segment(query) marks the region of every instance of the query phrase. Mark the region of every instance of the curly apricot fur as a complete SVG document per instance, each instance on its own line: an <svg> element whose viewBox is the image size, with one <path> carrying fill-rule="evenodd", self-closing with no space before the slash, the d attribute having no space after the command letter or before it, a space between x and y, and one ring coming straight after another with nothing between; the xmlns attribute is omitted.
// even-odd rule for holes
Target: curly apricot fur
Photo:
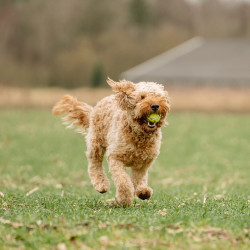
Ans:
<svg viewBox="0 0 250 250"><path fill-rule="evenodd" d="M68 95L62 98L53 109L53 115L66 115L65 121L69 122L80 127L86 133L87 149L87 156L89 163L88 170L91 181L97 191L103 193L108 191L110 185L102 165L103 158L105 153L109 164L109 169L116 186L116 200L119 206L132 206L135 193L140 199L149 199L153 192L151 188L147 186L148 174L148 170L160 152L161 136L161 128L165 123L166 116L170 109L168 95L161 84L150 82L142 82L135 84L125 80L116 82L108 78L107 82L112 88L115 94L107 97L98 102L96 106L92 107L85 103L81 103L74 98ZM159 105L157 112L161 117L160 121L153 127L148 126L144 118L153 112L150 106L153 102ZM127 174L125 167L131 167L131 177Z"/></svg>

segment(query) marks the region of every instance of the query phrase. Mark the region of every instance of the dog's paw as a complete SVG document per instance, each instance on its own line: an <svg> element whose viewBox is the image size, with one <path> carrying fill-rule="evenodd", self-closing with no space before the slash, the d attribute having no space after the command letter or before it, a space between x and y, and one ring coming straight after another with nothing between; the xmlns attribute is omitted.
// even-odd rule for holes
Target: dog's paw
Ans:
<svg viewBox="0 0 250 250"><path fill-rule="evenodd" d="M118 205L123 207L130 206L133 204L133 197L118 197L116 196L115 198L116 202Z"/></svg>
<svg viewBox="0 0 250 250"><path fill-rule="evenodd" d="M95 189L100 193L106 193L109 189L110 185L108 181L103 181L105 182L99 183L96 185L95 184Z"/></svg>
<svg viewBox="0 0 250 250"><path fill-rule="evenodd" d="M129 183L126 183L126 185L121 185L117 188L116 197L115 196L116 201L119 206L131 206L133 204L134 196L134 188L132 184L132 182L130 186Z"/></svg>
<svg viewBox="0 0 250 250"><path fill-rule="evenodd" d="M136 195L141 199L144 200L148 199L152 196L153 190L149 187L138 187L136 191Z"/></svg>

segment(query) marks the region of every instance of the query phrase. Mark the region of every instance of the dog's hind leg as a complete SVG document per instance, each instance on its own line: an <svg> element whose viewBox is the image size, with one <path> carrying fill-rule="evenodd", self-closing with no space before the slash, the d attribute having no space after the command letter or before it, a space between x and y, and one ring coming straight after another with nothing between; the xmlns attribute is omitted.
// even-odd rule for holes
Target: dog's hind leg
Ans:
<svg viewBox="0 0 250 250"><path fill-rule="evenodd" d="M94 144L96 145L91 144L88 149L87 153L88 161L89 161L88 170L91 181L93 185L98 192L103 193L107 192L110 186L109 182L103 168L102 163L105 151L105 150L102 146L98 145Z"/></svg>

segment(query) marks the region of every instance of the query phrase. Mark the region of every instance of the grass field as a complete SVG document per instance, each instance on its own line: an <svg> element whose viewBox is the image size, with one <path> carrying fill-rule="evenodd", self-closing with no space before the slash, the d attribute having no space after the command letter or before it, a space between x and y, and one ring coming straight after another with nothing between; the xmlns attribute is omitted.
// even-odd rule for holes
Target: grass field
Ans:
<svg viewBox="0 0 250 250"><path fill-rule="evenodd" d="M250 149L250 115L217 115L173 113L169 117L169 126L163 129L163 141L161 153L151 170L149 176L149 183L155 192L149 201L134 200L134 206L127 208L116 207L113 199L115 194L114 186L108 194L98 194L91 185L87 172L87 163L85 155L85 143L81 135L65 129L58 118L53 118L48 110L0 110L0 249L20 248L53 249L107 249L250 249L249 234L250 221L249 212L250 196L249 191L250 163L249 155Z"/></svg>

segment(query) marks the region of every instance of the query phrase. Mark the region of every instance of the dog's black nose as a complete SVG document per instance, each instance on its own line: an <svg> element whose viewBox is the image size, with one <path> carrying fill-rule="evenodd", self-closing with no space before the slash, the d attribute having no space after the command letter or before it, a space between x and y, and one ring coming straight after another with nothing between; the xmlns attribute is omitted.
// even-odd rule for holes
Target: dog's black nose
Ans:
<svg viewBox="0 0 250 250"><path fill-rule="evenodd" d="M154 103L150 105L150 106L153 111L157 111L159 109L159 105Z"/></svg>

